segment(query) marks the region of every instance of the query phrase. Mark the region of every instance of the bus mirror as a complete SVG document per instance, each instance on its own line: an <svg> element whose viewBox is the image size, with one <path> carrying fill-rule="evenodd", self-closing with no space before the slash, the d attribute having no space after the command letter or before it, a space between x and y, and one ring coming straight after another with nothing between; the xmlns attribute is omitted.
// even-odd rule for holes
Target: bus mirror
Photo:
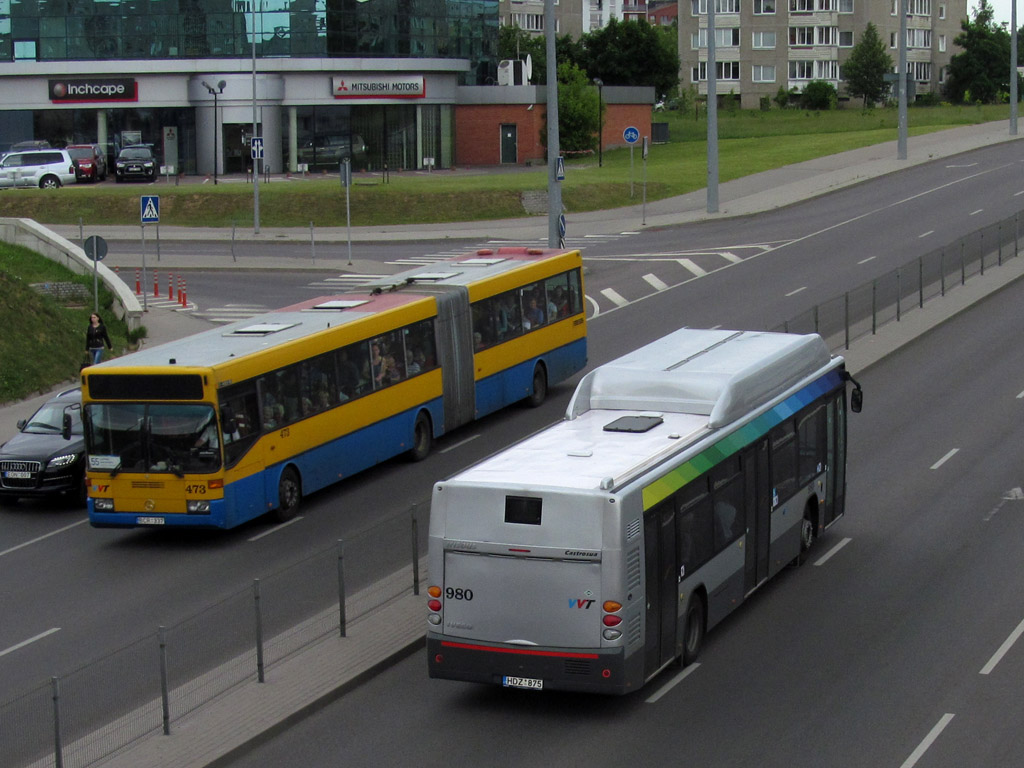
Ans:
<svg viewBox="0 0 1024 768"><path fill-rule="evenodd" d="M863 403L863 391L858 387L851 392L851 410L855 413L861 412Z"/></svg>
<svg viewBox="0 0 1024 768"><path fill-rule="evenodd" d="M70 413L64 412L62 419L62 431L61 433L64 440L70 440L72 432L72 419Z"/></svg>

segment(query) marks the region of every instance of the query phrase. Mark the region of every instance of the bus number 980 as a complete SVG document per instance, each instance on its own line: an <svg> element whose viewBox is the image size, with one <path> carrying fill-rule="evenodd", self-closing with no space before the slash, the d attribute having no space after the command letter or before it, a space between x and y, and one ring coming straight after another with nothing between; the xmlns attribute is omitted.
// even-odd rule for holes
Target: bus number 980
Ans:
<svg viewBox="0 0 1024 768"><path fill-rule="evenodd" d="M473 599L473 591L469 589L447 587L445 593L446 599L459 600L466 600L468 601Z"/></svg>

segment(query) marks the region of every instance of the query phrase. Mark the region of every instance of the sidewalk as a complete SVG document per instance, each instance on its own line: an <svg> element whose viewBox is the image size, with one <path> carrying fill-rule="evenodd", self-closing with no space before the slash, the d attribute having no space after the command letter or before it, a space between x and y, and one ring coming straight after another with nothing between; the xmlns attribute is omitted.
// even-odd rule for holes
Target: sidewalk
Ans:
<svg viewBox="0 0 1024 768"><path fill-rule="evenodd" d="M405 595L354 624L347 638L329 638L270 670L266 684L246 683L174 725L171 736L156 735L142 740L104 764L112 768L196 768L227 764L236 756L258 745L394 660L420 648L425 633L424 596ZM719 213L707 215L705 191L647 204L647 227L657 227L716 217L747 215L779 207L938 158L949 157L974 148L1019 139L1008 135L1008 124L1002 123L952 129L908 140L908 160L896 160L896 142L860 149L721 184L719 192ZM889 323L878 336L859 342L845 356L854 375L975 302L1024 275L1024 257L972 279L945 298L934 300L899 323ZM353 228L353 240L370 241L443 239L455 233L459 238L544 238L547 234L546 216L493 222L404 227ZM585 231L589 234L618 232L641 227L640 205L624 209L567 215L569 231ZM150 345L181 337L209 327L207 323L175 310L152 308L146 318ZM27 417L34 406L27 402L0 408L0 436L13 432L13 418ZM201 231L164 227L161 238L200 239L230 238L230 230ZM259 239L309 238L305 230L264 230ZM99 233L110 239L134 239L138 228L100 228ZM161 266L182 268L201 266L186 258L165 261ZM345 229L317 231L320 239L347 238ZM77 228L53 228L65 236L77 240ZM233 268L243 269L247 266L240 260Z"/></svg>

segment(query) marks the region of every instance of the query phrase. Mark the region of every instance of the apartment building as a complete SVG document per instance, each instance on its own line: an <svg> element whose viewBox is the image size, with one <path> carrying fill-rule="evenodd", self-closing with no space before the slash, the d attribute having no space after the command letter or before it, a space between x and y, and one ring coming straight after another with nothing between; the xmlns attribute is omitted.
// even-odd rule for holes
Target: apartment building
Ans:
<svg viewBox="0 0 1024 768"><path fill-rule="evenodd" d="M742 108L757 109L763 96L774 97L780 88L801 91L811 80L824 80L835 85L842 99L845 93L841 67L869 23L874 23L896 66L899 59L899 0L715 0L715 53L718 96L733 94L739 97ZM967 0L907 0L907 68L917 95L941 92L961 21L968 16ZM707 95L708 29L707 0L678 0L680 75L682 87L695 86L699 94Z"/></svg>

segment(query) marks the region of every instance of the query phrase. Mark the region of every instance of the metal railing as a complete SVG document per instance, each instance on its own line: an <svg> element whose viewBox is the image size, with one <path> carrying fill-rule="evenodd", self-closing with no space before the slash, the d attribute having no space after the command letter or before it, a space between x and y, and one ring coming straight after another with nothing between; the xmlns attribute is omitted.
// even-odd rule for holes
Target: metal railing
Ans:
<svg viewBox="0 0 1024 768"><path fill-rule="evenodd" d="M334 632L345 637L346 625L402 594L418 594L421 535L427 531L428 505L422 504L344 541L339 541L216 602L175 625L161 627L107 655L60 675L0 705L0 766L28 765L85 768L153 732L170 733L176 721L244 682L264 679L265 671ZM880 328L965 283L968 279L1019 255L1019 214L910 261L892 271L807 310L773 329L798 333L818 332L833 350L848 349L852 342L877 333ZM412 577L398 589L378 575L406 570L412 562Z"/></svg>

